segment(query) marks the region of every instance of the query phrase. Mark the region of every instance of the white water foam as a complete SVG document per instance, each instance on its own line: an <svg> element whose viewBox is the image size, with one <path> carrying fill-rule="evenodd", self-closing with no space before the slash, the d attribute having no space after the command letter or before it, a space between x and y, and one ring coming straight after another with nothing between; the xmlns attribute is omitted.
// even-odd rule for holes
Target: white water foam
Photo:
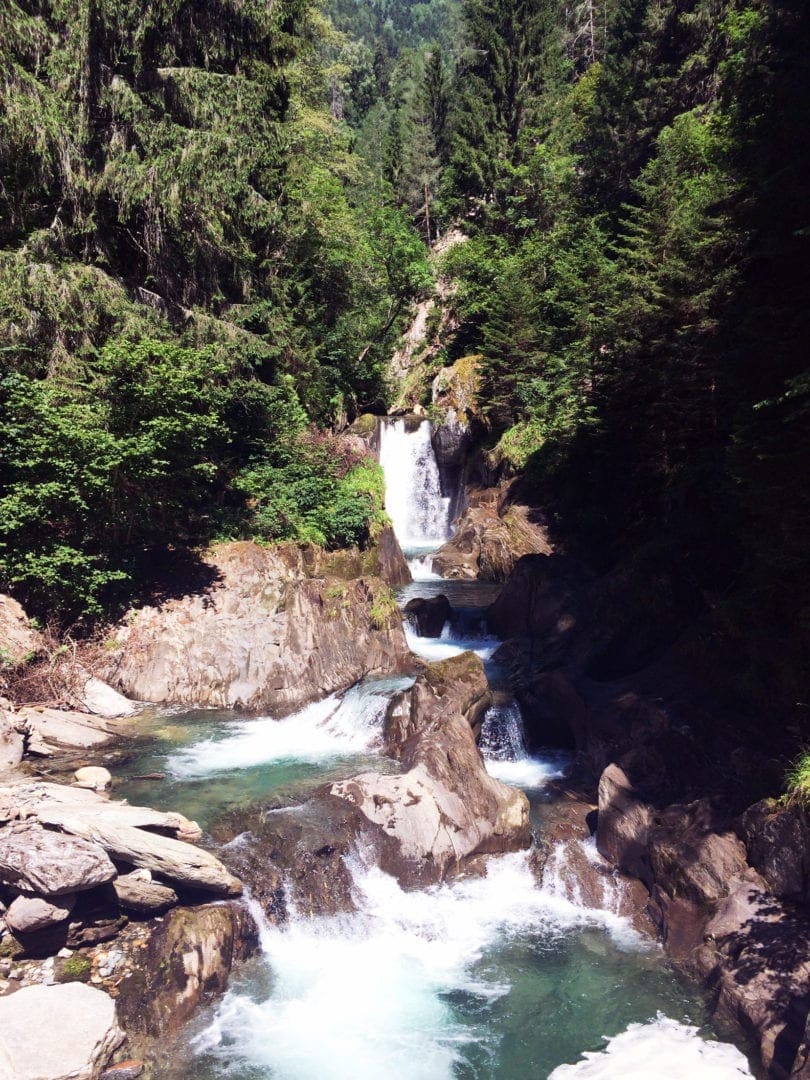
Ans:
<svg viewBox="0 0 810 1080"><path fill-rule="evenodd" d="M481 636L465 638L455 636L447 623L439 638L420 637L406 621L404 625L405 636L409 648L414 654L429 662L437 662L460 654L466 651L472 651L483 660L490 660L501 643L499 639L488 636Z"/></svg>
<svg viewBox="0 0 810 1080"><path fill-rule="evenodd" d="M516 701L490 707L484 718L479 745L489 774L506 783L523 788L534 789L542 787L550 780L565 775L560 762L530 755L526 747L522 715Z"/></svg>
<svg viewBox="0 0 810 1080"><path fill-rule="evenodd" d="M575 1064L561 1065L550 1074L549 1080L651 1080L733 1080L753 1075L743 1054L734 1045L701 1038L696 1027L677 1022L659 1014L657 1020L644 1024L630 1024L626 1031L609 1040L603 1051L583 1053L583 1060Z"/></svg>
<svg viewBox="0 0 810 1080"><path fill-rule="evenodd" d="M412 678L361 683L352 688L342 697L331 695L281 720L265 717L228 723L223 737L204 739L172 754L166 765L167 771L179 779L187 779L285 761L319 763L342 757L363 754L379 742L384 716L392 693L411 684Z"/></svg>
<svg viewBox="0 0 810 1080"><path fill-rule="evenodd" d="M426 420L409 432L403 419L383 422L380 438L380 463L384 471L386 484L385 508L392 521L395 533L404 551L413 550L416 554L420 548L437 547L450 536L450 498L442 497L439 471L431 441L431 423Z"/></svg>
<svg viewBox="0 0 810 1080"><path fill-rule="evenodd" d="M486 876L408 893L380 869L352 864L358 912L341 916L306 918L295 915L286 927L262 926L262 947L273 978L270 996L260 1001L234 988L227 993L211 1026L197 1039L197 1050L267 1071L279 1080L307 1080L320 1075L335 1080L375 1080L386 1075L401 1080L451 1080L464 1046L481 1039L481 1031L459 1020L447 998L451 993L472 995L485 1004L508 993L510 988L480 961L491 950L511 940L541 936L544 942L580 927L604 927L612 936L624 934L626 923L611 913L583 909L536 886L525 852L490 860Z"/></svg>

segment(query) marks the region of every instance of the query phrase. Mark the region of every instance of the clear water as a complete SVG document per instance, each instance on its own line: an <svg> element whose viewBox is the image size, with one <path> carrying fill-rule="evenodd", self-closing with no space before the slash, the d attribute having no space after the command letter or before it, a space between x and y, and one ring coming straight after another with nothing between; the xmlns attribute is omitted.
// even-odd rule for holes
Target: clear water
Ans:
<svg viewBox="0 0 810 1080"><path fill-rule="evenodd" d="M412 684L412 677L367 680L342 696L334 695L281 720L265 717L248 717L228 712L198 710L155 717L131 754L114 769L116 796L138 803L179 811L199 823L204 830L223 812L258 803L281 805L301 801L312 789L327 781L381 766L378 750L385 710L392 694ZM140 780L132 778L154 774L157 779Z"/></svg>

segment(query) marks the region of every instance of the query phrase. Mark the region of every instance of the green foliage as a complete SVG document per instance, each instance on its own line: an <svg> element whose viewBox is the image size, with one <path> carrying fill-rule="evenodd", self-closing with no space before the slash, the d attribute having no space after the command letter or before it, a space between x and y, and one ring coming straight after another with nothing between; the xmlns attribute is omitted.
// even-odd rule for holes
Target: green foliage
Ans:
<svg viewBox="0 0 810 1080"><path fill-rule="evenodd" d="M791 765L786 773L785 780L788 801L800 804L806 807L810 806L810 752L803 752Z"/></svg>

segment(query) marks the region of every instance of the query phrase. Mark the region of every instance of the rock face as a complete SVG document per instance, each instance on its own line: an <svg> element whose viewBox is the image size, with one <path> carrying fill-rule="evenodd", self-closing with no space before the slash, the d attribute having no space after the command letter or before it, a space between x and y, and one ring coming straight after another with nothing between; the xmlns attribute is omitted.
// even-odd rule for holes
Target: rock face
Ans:
<svg viewBox="0 0 810 1080"><path fill-rule="evenodd" d="M551 554L552 548L545 525L541 522L532 520L532 512L527 507L509 503L507 494L495 488L472 488L467 491L467 506L456 525L453 538L441 547L432 558L432 569L446 578L465 578L496 582L505 581L520 557L532 553Z"/></svg>
<svg viewBox="0 0 810 1080"><path fill-rule="evenodd" d="M772 893L781 899L810 905L810 821L806 809L800 805L781 806L774 800L762 800L749 808L738 821L737 829L746 845L749 863L759 871Z"/></svg>
<svg viewBox="0 0 810 1080"><path fill-rule="evenodd" d="M645 883L649 892L649 911L658 926L669 955L711 988L718 1018L739 1025L748 1036L757 1039L765 1074L774 1078L807 1076L807 1018L810 1011L810 919L802 909L784 907L762 876L746 862L746 848L706 799L657 809L641 798L621 769L613 763L600 778L597 844L601 854ZM765 837L795 837L796 821L777 821L773 806L757 804L744 815L738 826L749 839L751 852ZM763 863L781 887L795 890L802 880L795 863L775 844L772 860Z"/></svg>
<svg viewBox="0 0 810 1080"><path fill-rule="evenodd" d="M208 593L189 596L135 612L117 629L118 650L112 654L108 678L131 697L156 702L176 702L288 712L310 701L346 687L370 673L403 670L411 663L401 624L388 585L378 578L307 577L303 555L296 549L267 549L251 543L234 543L214 548L209 563L218 580Z"/></svg>
<svg viewBox="0 0 810 1080"><path fill-rule="evenodd" d="M5 1080L91 1080L96 1077L125 1037L117 1025L115 1001L102 991L77 982L60 985L26 987L9 996L0 998L0 1079Z"/></svg>
<svg viewBox="0 0 810 1080"><path fill-rule="evenodd" d="M24 736L19 718L9 711L0 709L0 774L16 767L22 760L24 753Z"/></svg>

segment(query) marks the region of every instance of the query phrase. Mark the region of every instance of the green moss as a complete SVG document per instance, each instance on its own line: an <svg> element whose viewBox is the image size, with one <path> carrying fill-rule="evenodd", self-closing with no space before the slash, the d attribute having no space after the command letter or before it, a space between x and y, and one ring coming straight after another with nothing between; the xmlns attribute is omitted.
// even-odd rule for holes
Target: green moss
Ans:
<svg viewBox="0 0 810 1080"><path fill-rule="evenodd" d="M64 982L81 981L85 981L89 976L91 968L91 962L86 956L75 954L67 959L62 966L60 974L60 981Z"/></svg>
<svg viewBox="0 0 810 1080"><path fill-rule="evenodd" d="M389 586L377 586L377 588L373 597L370 612L371 626L377 630L389 629L399 617L399 611L395 595Z"/></svg>

